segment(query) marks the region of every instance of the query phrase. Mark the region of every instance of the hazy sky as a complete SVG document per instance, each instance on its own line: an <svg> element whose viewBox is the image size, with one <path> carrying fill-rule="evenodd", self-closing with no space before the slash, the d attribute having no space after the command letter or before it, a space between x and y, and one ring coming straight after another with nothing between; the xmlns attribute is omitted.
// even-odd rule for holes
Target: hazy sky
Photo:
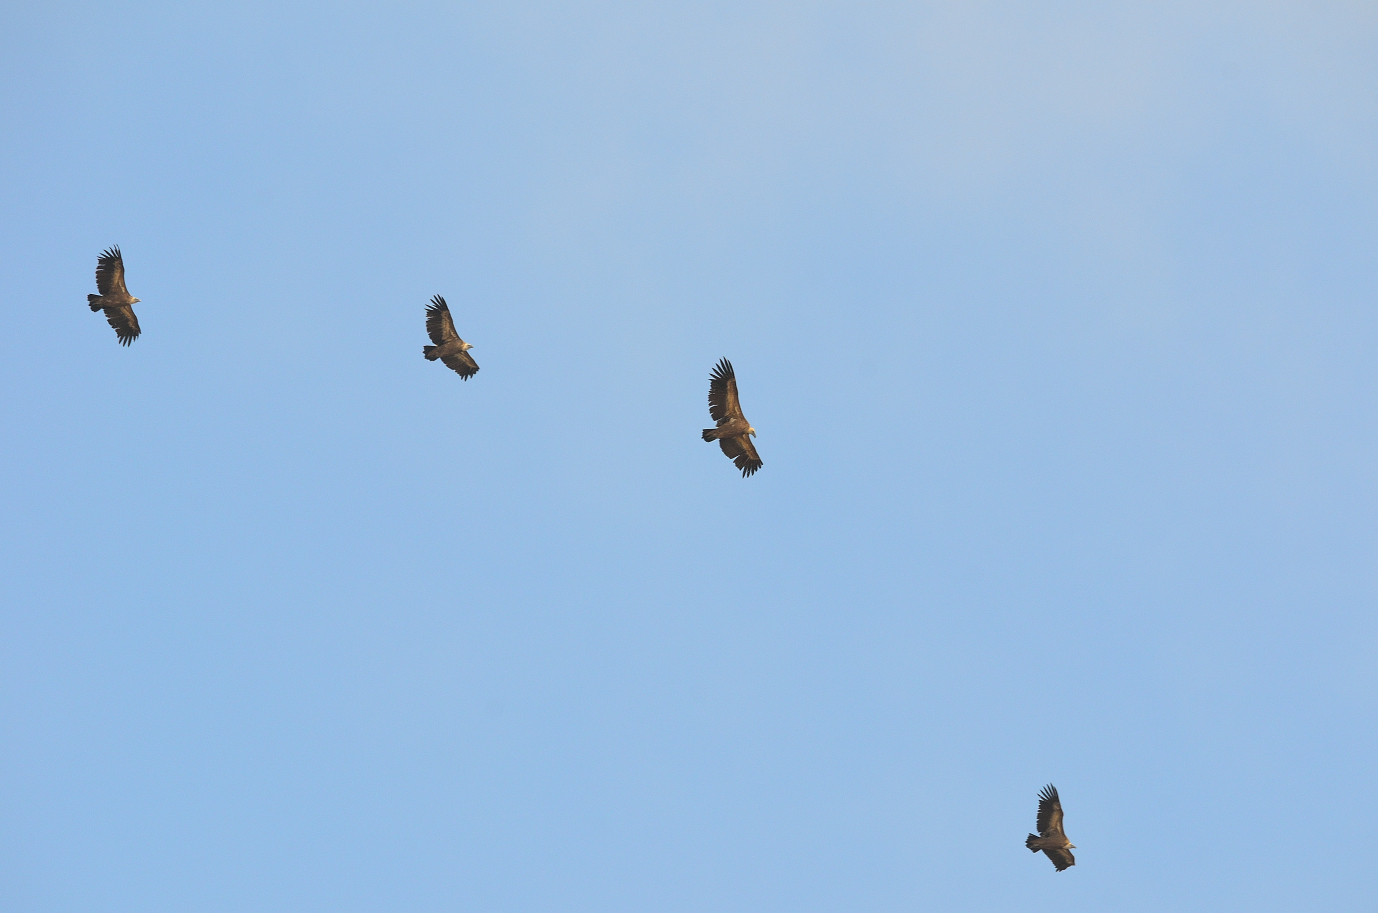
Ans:
<svg viewBox="0 0 1378 913"><path fill-rule="evenodd" d="M20 913L445 911L647 913L854 911L1370 911L1377 891L1378 637L1378 7L1371 2L945 3L513 3L484 4L28 4L0 18L0 230L7 255L0 385L0 697L0 907ZM710 366L731 357L765 468L748 481L701 439ZM144 335L127 350L85 302L99 251L121 244ZM482 370L470 383L421 357L425 300L443 293ZM1023 847L1043 783L1060 788L1079 864L1063 874Z"/></svg>

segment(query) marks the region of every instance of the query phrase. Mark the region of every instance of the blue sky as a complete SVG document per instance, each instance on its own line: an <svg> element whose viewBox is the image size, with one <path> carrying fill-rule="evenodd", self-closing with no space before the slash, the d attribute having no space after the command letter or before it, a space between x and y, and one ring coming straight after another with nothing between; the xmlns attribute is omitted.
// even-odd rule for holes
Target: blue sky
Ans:
<svg viewBox="0 0 1378 913"><path fill-rule="evenodd" d="M2 902L14 911L303 911L1370 910L1374 893L1375 722L1378 278L1378 10L1363 3L828 3L510 3L481 5L56 4L6 11L0 42L5 279L0 454ZM765 468L747 481L699 437L711 364L732 358ZM98 252L120 243L144 335L127 351L85 303ZM482 371L469 383L421 357L425 300L444 293ZM1079 864L1061 875L1022 847L1042 784L1060 787Z"/></svg>

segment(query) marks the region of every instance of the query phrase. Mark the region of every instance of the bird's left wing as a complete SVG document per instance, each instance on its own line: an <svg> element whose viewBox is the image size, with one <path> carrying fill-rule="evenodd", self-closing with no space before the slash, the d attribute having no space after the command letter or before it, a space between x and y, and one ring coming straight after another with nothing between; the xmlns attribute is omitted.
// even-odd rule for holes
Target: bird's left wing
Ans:
<svg viewBox="0 0 1378 913"><path fill-rule="evenodd" d="M1044 852L1053 863L1057 871L1062 871L1075 865L1075 860L1073 854L1068 849L1045 849Z"/></svg>
<svg viewBox="0 0 1378 913"><path fill-rule="evenodd" d="M743 477L749 477L762 467L763 464L748 434L720 438L720 446L724 454L733 460L734 464L742 473Z"/></svg>
<svg viewBox="0 0 1378 913"><path fill-rule="evenodd" d="M141 335L141 331L137 318L131 306L104 309L109 324L116 332L120 345L128 346Z"/></svg>
<svg viewBox="0 0 1378 913"><path fill-rule="evenodd" d="M443 363L461 376L466 381L478 372L479 368L474 360L466 350L458 353L442 357Z"/></svg>

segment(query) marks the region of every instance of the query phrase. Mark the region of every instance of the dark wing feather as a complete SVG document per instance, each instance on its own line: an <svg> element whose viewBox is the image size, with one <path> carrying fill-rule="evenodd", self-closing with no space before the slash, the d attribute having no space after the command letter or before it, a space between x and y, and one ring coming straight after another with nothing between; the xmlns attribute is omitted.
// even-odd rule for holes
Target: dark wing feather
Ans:
<svg viewBox="0 0 1378 913"><path fill-rule="evenodd" d="M733 418L742 418L733 367L728 359L724 358L715 367L711 375L709 397L710 415L719 426Z"/></svg>
<svg viewBox="0 0 1378 913"><path fill-rule="evenodd" d="M1044 852L1053 863L1057 871L1062 871L1074 865L1075 861L1074 857L1070 850L1064 849L1045 849Z"/></svg>
<svg viewBox="0 0 1378 913"><path fill-rule="evenodd" d="M461 376L466 381L478 372L479 368L474 360L466 350L452 355L442 356L442 362Z"/></svg>
<svg viewBox="0 0 1378 913"><path fill-rule="evenodd" d="M1052 784L1047 784L1039 795L1039 805L1037 817L1037 828L1041 836L1063 835L1063 812L1057 790Z"/></svg>
<svg viewBox="0 0 1378 913"><path fill-rule="evenodd" d="M733 460L735 466L741 471L744 478L753 475L763 465L748 434L719 438L720 446L724 454Z"/></svg>
<svg viewBox="0 0 1378 913"><path fill-rule="evenodd" d="M454 326L452 318L446 302L442 296L435 295L427 307L426 314L426 326L428 334L433 343L438 346L459 338Z"/></svg>
<svg viewBox="0 0 1378 913"><path fill-rule="evenodd" d="M114 291L127 295L124 278L124 266L122 260L122 255L117 245L104 251L98 259L98 264L96 272L96 282L99 294L104 297Z"/></svg>
<svg viewBox="0 0 1378 913"><path fill-rule="evenodd" d="M131 306L127 305L119 308L106 308L105 312L109 325L115 329L120 344L126 346L130 345L134 339L138 338L141 332L137 318Z"/></svg>

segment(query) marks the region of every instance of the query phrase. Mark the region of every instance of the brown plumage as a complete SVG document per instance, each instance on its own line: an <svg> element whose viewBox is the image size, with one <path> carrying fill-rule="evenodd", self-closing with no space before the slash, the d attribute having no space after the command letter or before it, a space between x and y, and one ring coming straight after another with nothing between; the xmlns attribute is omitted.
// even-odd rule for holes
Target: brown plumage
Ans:
<svg viewBox="0 0 1378 913"><path fill-rule="evenodd" d="M715 366L710 379L709 405L711 418L716 421L718 427L702 430L703 441L718 441L722 450L734 463L744 478L753 475L763 464L750 438L756 434L755 430L744 417L740 405L734 371L730 361L724 358Z"/></svg>
<svg viewBox="0 0 1378 913"><path fill-rule="evenodd" d="M131 305L142 300L131 296L125 286L124 269L121 252L118 245L104 251L98 259L96 282L99 294L86 296L92 312L104 310L108 323L116 332L119 343L125 347L141 335L140 327Z"/></svg>
<svg viewBox="0 0 1378 913"><path fill-rule="evenodd" d="M1026 847L1035 852L1043 851L1053 863L1056 870L1060 872L1076 864L1074 857L1070 850L1076 847L1070 843L1063 829L1063 812L1057 790L1051 783L1040 792L1037 819L1038 834L1029 834L1026 840Z"/></svg>
<svg viewBox="0 0 1378 913"><path fill-rule="evenodd" d="M447 303L441 295L435 295L426 309L426 327L429 337L435 345L423 346L423 353L426 359L433 361L439 359L466 381L480 370L467 350L473 347L458 336Z"/></svg>

